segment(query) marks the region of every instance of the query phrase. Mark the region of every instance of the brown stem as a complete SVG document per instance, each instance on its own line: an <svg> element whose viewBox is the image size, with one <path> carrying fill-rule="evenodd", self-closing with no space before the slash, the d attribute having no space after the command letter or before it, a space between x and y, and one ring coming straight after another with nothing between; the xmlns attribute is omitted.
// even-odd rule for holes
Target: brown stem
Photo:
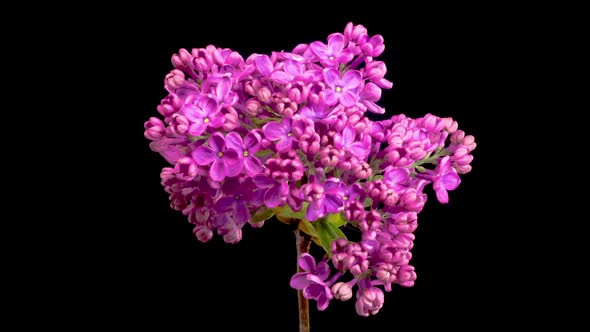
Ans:
<svg viewBox="0 0 590 332"><path fill-rule="evenodd" d="M298 290L299 323L299 332L310 332L309 302L303 295L302 290ZM301 254L309 252L311 242L310 237L303 233L302 234L298 228L295 232L297 253L297 260ZM297 265L297 271L302 273L302 269Z"/></svg>

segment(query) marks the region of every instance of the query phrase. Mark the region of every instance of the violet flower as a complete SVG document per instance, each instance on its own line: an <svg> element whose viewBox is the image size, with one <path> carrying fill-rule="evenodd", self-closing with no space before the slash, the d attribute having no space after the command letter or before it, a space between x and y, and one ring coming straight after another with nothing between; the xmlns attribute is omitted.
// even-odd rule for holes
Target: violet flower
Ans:
<svg viewBox="0 0 590 332"><path fill-rule="evenodd" d="M292 122L291 118L283 118L281 123L274 121L268 123L262 128L265 136L268 140L273 141L277 141L276 148L278 152L285 152L290 150L293 145Z"/></svg>
<svg viewBox="0 0 590 332"><path fill-rule="evenodd" d="M241 171L243 167L249 176L253 176L259 174L263 171L262 162L254 155L260 148L261 137L255 132L249 132L243 139L237 132L232 132L226 135L225 141L227 146L228 147L238 152L239 158L243 161L235 166Z"/></svg>
<svg viewBox="0 0 590 332"><path fill-rule="evenodd" d="M301 189L304 194L308 199L309 203L306 213L306 220L310 221L314 221L325 216L329 213L336 213L342 210L344 205L343 195L344 197L345 184L336 178L330 178L322 184L318 182L317 177L312 176L308 184L303 185Z"/></svg>
<svg viewBox="0 0 590 332"><path fill-rule="evenodd" d="M325 281L330 276L330 269L327 263L323 261L316 265L315 259L307 253L303 253L298 260L298 264L305 272L298 272L292 277L290 283L291 287L299 290L303 290L304 297L308 299L313 299L317 301L317 307L319 311L325 310L328 306L330 301L333 297L332 291Z"/></svg>
<svg viewBox="0 0 590 332"><path fill-rule="evenodd" d="M359 97L359 93L358 89L362 82L362 76L360 72L353 70L347 71L341 78L339 72L335 69L329 68L324 70L323 74L324 76L324 81L329 88L325 90L325 103L331 106L335 105L339 102L346 107L353 107L357 102Z"/></svg>
<svg viewBox="0 0 590 332"><path fill-rule="evenodd" d="M455 169L452 167L450 157L448 156L444 156L437 166L433 178L433 189L435 190L437 198L439 202L444 204L448 203L449 199L447 190L453 190L457 188L461 181Z"/></svg>
<svg viewBox="0 0 590 332"><path fill-rule="evenodd" d="M328 39L328 44L326 45L318 41L311 43L309 46L311 50L320 60L323 66L337 68L342 63L347 63L352 60L354 54L348 49L344 49L345 43L345 36L339 33L334 33Z"/></svg>
<svg viewBox="0 0 590 332"><path fill-rule="evenodd" d="M187 128L190 135L197 136L201 135L208 127L218 128L223 125L223 115L221 114L219 105L215 99L207 96L189 97L187 103L182 108L181 112L191 121L191 125Z"/></svg>
<svg viewBox="0 0 590 332"><path fill-rule="evenodd" d="M240 162L240 159L237 151L226 146L226 142L223 134L217 132L217 133L212 134L208 141L210 146L200 146L192 152L192 156L198 165L211 165L209 174L214 181L220 182L224 180L226 176L235 176L239 174L241 170L241 168L235 166Z"/></svg>

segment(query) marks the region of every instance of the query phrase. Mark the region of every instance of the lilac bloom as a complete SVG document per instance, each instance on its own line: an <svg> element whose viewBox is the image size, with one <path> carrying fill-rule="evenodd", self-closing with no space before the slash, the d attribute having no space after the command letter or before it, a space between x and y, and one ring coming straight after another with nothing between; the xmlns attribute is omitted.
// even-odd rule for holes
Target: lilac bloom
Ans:
<svg viewBox="0 0 590 332"><path fill-rule="evenodd" d="M263 77L267 78L270 77L270 76L274 69L274 67L273 63L268 55L257 55L255 58L255 64L257 69Z"/></svg>
<svg viewBox="0 0 590 332"><path fill-rule="evenodd" d="M266 138L271 141L277 141L276 148L278 152L284 152L289 151L292 147L293 143L292 124L292 120L289 118L283 118L282 122L280 123L273 121L268 123L263 127L263 131Z"/></svg>
<svg viewBox="0 0 590 332"><path fill-rule="evenodd" d="M344 197L345 184L336 178L331 178L321 185L315 176L311 176L309 183L302 186L302 191L309 201L306 213L306 220L310 221L314 221L325 216L330 213L336 213L342 210L344 204L343 195Z"/></svg>
<svg viewBox="0 0 590 332"><path fill-rule="evenodd" d="M316 265L315 259L306 252L299 257L298 262L299 267L306 272L298 272L291 278L290 285L293 289L303 290L304 297L308 299L315 299L317 302L318 310L322 311L326 309L333 295L325 280L329 277L330 269L327 263L323 261Z"/></svg>
<svg viewBox="0 0 590 332"><path fill-rule="evenodd" d="M447 190L453 190L457 188L461 181L459 176L454 168L452 167L450 157L446 156L441 159L435 170L433 181L433 189L435 190L437 198L441 203L445 204L449 201Z"/></svg>
<svg viewBox="0 0 590 332"><path fill-rule="evenodd" d="M389 166L391 167L386 168L384 176L384 181L387 186L391 188L397 192L401 192L402 190L406 188L406 185L410 179L409 175L410 173L408 169L404 168L395 167Z"/></svg>
<svg viewBox="0 0 590 332"><path fill-rule="evenodd" d="M334 134L334 144L337 149L342 149L349 152L353 155L359 158L363 159L368 155L370 148L370 143L366 140L359 141L355 141L356 133L355 129L350 125L343 128L342 134L338 133Z"/></svg>
<svg viewBox="0 0 590 332"><path fill-rule="evenodd" d="M362 76L359 71L353 70L347 71L341 78L339 72L335 69L330 68L324 70L323 74L324 76L324 81L328 87L325 91L325 103L331 106L335 105L339 102L346 107L352 107L357 103L359 96L359 87L362 82Z"/></svg>
<svg viewBox="0 0 590 332"><path fill-rule="evenodd" d="M286 84L291 83L294 81L299 80L307 82L312 81L316 81L321 79L321 71L317 70L306 70L305 65L298 61L291 59L285 61L282 67L282 70L277 70L273 72L270 76L273 80L281 84Z"/></svg>
<svg viewBox="0 0 590 332"><path fill-rule="evenodd" d="M269 208L277 207L283 205L286 200L287 196L289 192L289 188L286 182L284 181L279 182L267 176L262 174L257 174L252 179L254 184L261 189L257 192L262 196L260 200Z"/></svg>
<svg viewBox="0 0 590 332"><path fill-rule="evenodd" d="M210 178L218 183L224 180L226 176L229 177L235 176L239 174L242 169L236 166L240 161L240 159L237 151L226 146L226 142L223 134L217 132L212 134L208 141L210 146L199 146L192 152L192 156L198 165L207 165L211 164L210 171Z"/></svg>
<svg viewBox="0 0 590 332"><path fill-rule="evenodd" d="M222 191L226 196L220 197L215 204L214 208L218 214L226 214L236 222L239 226L244 224L250 219L250 213L246 203L250 201L250 197L252 190L252 183L240 183L239 178L232 178L226 181L225 181L222 187ZM215 225L218 227L221 225Z"/></svg>
<svg viewBox="0 0 590 332"><path fill-rule="evenodd" d="M243 166L249 176L253 176L259 174L263 171L262 162L254 155L260 148L260 142L261 140L258 134L254 132L248 132L244 138L244 140L237 132L231 132L225 137L226 146L237 151L242 162L235 166L241 170Z"/></svg>
<svg viewBox="0 0 590 332"><path fill-rule="evenodd" d="M322 65L326 67L338 67L340 63L348 63L355 56L350 49L344 49L345 43L345 36L339 33L336 33L329 36L327 45L324 44L318 41L314 42L309 45L312 52L319 58Z"/></svg>
<svg viewBox="0 0 590 332"><path fill-rule="evenodd" d="M232 91L232 80L229 76L225 75L222 76L218 75L217 77L215 76L210 77L207 81L216 82L217 84L216 88L210 96L218 101L219 105L226 108L230 107L238 101L238 97L236 93ZM205 83L202 84L205 85Z"/></svg>
<svg viewBox="0 0 590 332"><path fill-rule="evenodd" d="M219 105L215 99L207 96L200 96L195 98L191 97L187 98L187 103L183 106L181 111L192 124L188 127L188 132L190 135L197 136L201 135L208 127L218 128L223 126L223 115L220 111Z"/></svg>
<svg viewBox="0 0 590 332"><path fill-rule="evenodd" d="M324 104L319 104L315 105L306 105L300 109L300 114L304 117L309 119L315 122L321 122L326 124L330 124L336 121L338 116L343 109L340 107L331 107Z"/></svg>
<svg viewBox="0 0 590 332"><path fill-rule="evenodd" d="M354 183L350 185L344 190L342 197L345 203L355 200L356 198L360 196L360 194L364 192L364 191L359 183Z"/></svg>

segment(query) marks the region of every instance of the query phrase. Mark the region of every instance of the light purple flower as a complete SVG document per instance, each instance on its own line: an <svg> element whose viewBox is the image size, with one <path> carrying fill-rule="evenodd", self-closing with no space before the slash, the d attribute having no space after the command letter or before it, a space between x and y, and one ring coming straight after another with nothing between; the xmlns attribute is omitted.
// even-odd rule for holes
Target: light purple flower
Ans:
<svg viewBox="0 0 590 332"><path fill-rule="evenodd" d="M263 127L263 131L266 138L271 141L277 141L276 148L278 152L285 152L291 150L293 144L292 121L290 118L283 118L281 123L274 121L268 123Z"/></svg>
<svg viewBox="0 0 590 332"><path fill-rule="evenodd" d="M228 214L236 224L241 225L245 224L250 219L250 213L246 203L250 202L250 198L253 188L250 181L248 186L248 182L242 182L242 184L238 178L232 178L226 181L225 181L222 187L222 191L226 196L221 197L215 204L214 208L218 214Z"/></svg>
<svg viewBox="0 0 590 332"><path fill-rule="evenodd" d="M453 190L457 188L461 181L459 176L454 168L452 167L450 157L445 155L440 161L436 168L434 177L433 182L433 189L435 190L437 198L441 203L446 204L449 200L447 190Z"/></svg>
<svg viewBox="0 0 590 332"><path fill-rule="evenodd" d="M240 159L237 151L226 146L226 142L222 133L213 133L208 141L210 146L200 146L192 152L192 156L198 165L207 165L211 164L209 176L215 181L219 182L224 180L226 176L236 176L241 172L241 168L235 166L240 162Z"/></svg>
<svg viewBox="0 0 590 332"><path fill-rule="evenodd" d="M249 176L253 176L262 172L263 170L262 164L255 154L260 148L260 136L255 132L248 132L244 138L244 140L237 132L232 132L226 135L225 141L227 146L228 147L237 151L242 162L235 166L241 170L243 166Z"/></svg>
<svg viewBox="0 0 590 332"><path fill-rule="evenodd" d="M335 69L330 68L324 70L323 74L324 76L324 81L328 87L325 91L325 103L331 106L335 105L339 102L346 107L352 107L357 103L359 96L359 87L362 82L362 76L360 72L353 70L347 71L341 78L339 72Z"/></svg>
<svg viewBox="0 0 590 332"><path fill-rule="evenodd" d="M371 314L373 315L377 314L382 307L384 302L384 295L382 290L372 286L367 287L360 287L357 293L357 300L355 304L355 307L358 315L362 316L367 317ZM370 285L370 281L366 280L366 284Z"/></svg>
<svg viewBox="0 0 590 332"><path fill-rule="evenodd" d="M327 263L323 261L316 265L315 259L307 253L303 253L298 259L298 263L302 270L307 272L298 272L291 278L290 285L293 289L303 290L304 297L308 299L316 299L318 310L323 311L328 307L330 301L333 297L332 291L325 281L330 276L330 269Z"/></svg>
<svg viewBox="0 0 590 332"><path fill-rule="evenodd" d="M342 63L347 63L352 60L354 54L348 49L344 49L345 43L345 36L339 33L334 33L328 39L328 44L326 45L318 41L314 42L309 45L313 53L319 58L323 66L330 67L338 67Z"/></svg>
<svg viewBox="0 0 590 332"><path fill-rule="evenodd" d="M252 179L254 184L259 188L261 188L258 193L262 196L260 200L269 208L272 208L280 206L284 204L287 198L285 197L289 194L289 189L288 184L284 181L277 181L267 176L262 174L257 174Z"/></svg>
<svg viewBox="0 0 590 332"><path fill-rule="evenodd" d="M336 133L334 136L334 144L336 148L345 150L349 152L353 155L363 160L368 154L370 149L370 145L367 140L355 141L356 133L355 129L351 126L348 126L343 129L342 133Z"/></svg>
<svg viewBox="0 0 590 332"><path fill-rule="evenodd" d="M187 101L188 103L183 106L181 112L193 123L188 127L188 132L190 135L197 136L201 135L208 127L218 128L223 126L223 115L221 114L219 105L215 99L207 96L200 96L195 98L189 97Z"/></svg>
<svg viewBox="0 0 590 332"><path fill-rule="evenodd" d="M323 104L317 104L315 105L306 105L300 109L300 115L311 120L315 122L319 122L327 124L330 124L336 121L339 113L342 112L342 107L334 107Z"/></svg>

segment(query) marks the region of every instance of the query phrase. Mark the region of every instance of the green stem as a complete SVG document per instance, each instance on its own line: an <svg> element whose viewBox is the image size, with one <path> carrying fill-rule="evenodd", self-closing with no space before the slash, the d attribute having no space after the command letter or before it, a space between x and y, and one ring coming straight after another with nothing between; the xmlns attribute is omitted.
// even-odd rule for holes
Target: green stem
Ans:
<svg viewBox="0 0 590 332"><path fill-rule="evenodd" d="M416 161L410 168L416 167L421 165L423 164L430 163L435 164L439 158L448 155L452 154L449 150L445 149L440 149L435 152L435 154L431 156L421 160Z"/></svg>
<svg viewBox="0 0 590 332"><path fill-rule="evenodd" d="M302 290L298 290L298 299L299 321L299 332L310 332L309 302L303 295ZM297 260L301 254L309 252L311 242L310 237L303 233L302 234L298 228L295 232L297 255ZM303 272L303 270L297 265L297 272Z"/></svg>

